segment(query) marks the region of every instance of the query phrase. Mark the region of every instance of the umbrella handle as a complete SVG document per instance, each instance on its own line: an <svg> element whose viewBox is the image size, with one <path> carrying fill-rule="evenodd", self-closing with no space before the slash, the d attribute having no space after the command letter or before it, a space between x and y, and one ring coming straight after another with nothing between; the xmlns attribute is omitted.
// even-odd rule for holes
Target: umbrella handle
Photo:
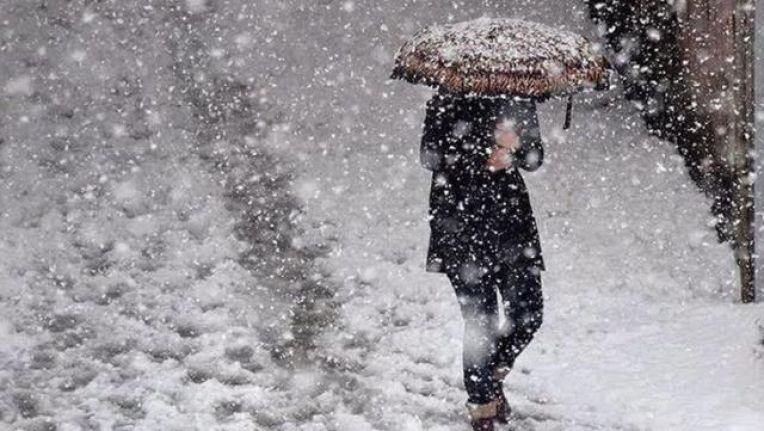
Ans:
<svg viewBox="0 0 764 431"><path fill-rule="evenodd" d="M568 98L566 109L565 121L564 123L563 130L566 130L570 128L571 123L572 111L573 95L571 94Z"/></svg>

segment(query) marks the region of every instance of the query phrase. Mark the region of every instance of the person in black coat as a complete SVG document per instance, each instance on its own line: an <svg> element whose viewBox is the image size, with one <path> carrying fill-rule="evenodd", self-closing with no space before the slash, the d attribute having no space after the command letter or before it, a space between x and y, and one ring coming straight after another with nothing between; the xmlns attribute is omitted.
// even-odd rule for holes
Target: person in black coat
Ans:
<svg viewBox="0 0 764 431"><path fill-rule="evenodd" d="M486 97L439 92L428 101L420 154L420 163L432 173L429 214L431 233L427 256L426 271L446 274L454 287L465 323L463 363L464 382L468 397L467 405L474 429L493 430L493 420L505 421L510 412L501 385L518 354L528 345L542 321L542 299L540 274L544 267L538 232L526 186L517 168L531 171L539 168L543 161L543 150L534 100L506 96ZM497 291L501 297L507 324L500 328Z"/></svg>

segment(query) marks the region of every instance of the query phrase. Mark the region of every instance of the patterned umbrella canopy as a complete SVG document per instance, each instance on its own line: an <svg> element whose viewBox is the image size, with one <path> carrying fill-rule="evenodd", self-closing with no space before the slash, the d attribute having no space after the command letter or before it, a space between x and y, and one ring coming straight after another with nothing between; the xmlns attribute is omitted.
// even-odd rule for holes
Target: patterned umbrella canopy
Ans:
<svg viewBox="0 0 764 431"><path fill-rule="evenodd" d="M508 94L535 97L572 94L588 87L596 88L608 80L608 63L602 55L595 51L589 42L582 36L537 23L514 19L498 19L482 18L450 25L427 27L416 34L401 47L396 55L392 78L441 87L454 92L473 92L487 95Z"/></svg>

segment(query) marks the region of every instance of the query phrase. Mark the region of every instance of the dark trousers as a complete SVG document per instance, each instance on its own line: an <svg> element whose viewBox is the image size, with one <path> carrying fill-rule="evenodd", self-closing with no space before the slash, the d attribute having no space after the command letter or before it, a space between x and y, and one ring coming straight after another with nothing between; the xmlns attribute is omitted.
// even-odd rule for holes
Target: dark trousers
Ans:
<svg viewBox="0 0 764 431"><path fill-rule="evenodd" d="M500 383L493 380L494 370L498 367L512 367L517 357L527 346L542 323L543 297L542 298L540 271L535 266L525 267L521 266L482 273L463 269L446 271L455 291L464 321L463 362L464 383L468 396L468 403L483 404L493 400ZM501 297L502 305L504 310L505 324L499 327L499 307L497 292Z"/></svg>

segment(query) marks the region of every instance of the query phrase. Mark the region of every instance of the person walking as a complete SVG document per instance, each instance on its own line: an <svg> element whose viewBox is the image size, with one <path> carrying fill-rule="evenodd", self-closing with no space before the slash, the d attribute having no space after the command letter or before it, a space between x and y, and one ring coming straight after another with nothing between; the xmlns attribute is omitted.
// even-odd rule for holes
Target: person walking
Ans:
<svg viewBox="0 0 764 431"><path fill-rule="evenodd" d="M431 233L427 255L426 271L446 274L454 289L464 322L463 357L463 378L467 396L467 409L473 430L488 431L494 430L494 422L507 423L510 411L503 389L503 380L512 368L517 357L530 342L542 323L541 271L545 270L538 233L526 186L518 168L530 171L538 169L543 161L543 150L534 99L509 96L486 96L456 93L441 89L428 102L420 150L420 162L432 175L429 212ZM504 324L500 326L500 309L503 309Z"/></svg>

